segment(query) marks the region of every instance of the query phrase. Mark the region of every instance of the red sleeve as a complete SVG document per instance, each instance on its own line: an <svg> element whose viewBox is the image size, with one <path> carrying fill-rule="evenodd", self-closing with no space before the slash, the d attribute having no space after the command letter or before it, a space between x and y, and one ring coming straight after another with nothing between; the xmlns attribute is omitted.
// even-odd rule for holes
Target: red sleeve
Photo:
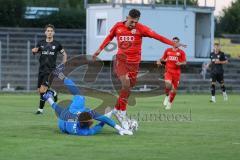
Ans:
<svg viewBox="0 0 240 160"><path fill-rule="evenodd" d="M115 36L115 31L117 27L117 24L115 24L110 31L110 32L107 37L106 37L102 43L99 48L102 50L103 49L110 43Z"/></svg>
<svg viewBox="0 0 240 160"><path fill-rule="evenodd" d="M179 62L185 62L186 60L186 55L184 51L181 51L181 56Z"/></svg>
<svg viewBox="0 0 240 160"><path fill-rule="evenodd" d="M172 46L174 45L173 41L166 38L165 37L158 34L148 27L143 25L140 26L140 27L142 31L143 37L148 37L153 38L160 41L164 43Z"/></svg>
<svg viewBox="0 0 240 160"><path fill-rule="evenodd" d="M167 56L168 49L166 49L161 59L164 60L166 60Z"/></svg>

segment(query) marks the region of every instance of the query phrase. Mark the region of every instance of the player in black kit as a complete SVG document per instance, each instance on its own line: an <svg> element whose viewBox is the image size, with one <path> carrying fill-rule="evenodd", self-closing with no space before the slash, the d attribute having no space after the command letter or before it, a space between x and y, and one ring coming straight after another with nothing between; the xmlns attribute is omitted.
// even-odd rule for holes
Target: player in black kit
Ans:
<svg viewBox="0 0 240 160"><path fill-rule="evenodd" d="M228 99L225 86L224 83L224 75L223 64L227 64L228 62L228 61L225 55L220 49L220 45L219 43L215 43L214 46L214 51L210 54L211 64L210 62L211 70L211 76L212 80L211 85L211 92L212 96L210 101L215 103L216 102L215 93L215 89L216 81L220 83L222 91L223 96L225 101L229 100Z"/></svg>
<svg viewBox="0 0 240 160"><path fill-rule="evenodd" d="M67 59L67 55L61 44L57 41L54 40L53 37L55 33L55 29L53 25L49 24L45 26L45 31L46 39L42 40L38 42L36 47L31 50L34 55L38 53L40 54L39 60L39 64L38 85L38 91L40 95L40 98L39 107L36 113L36 114L40 114L43 113L43 109L45 104L45 102L43 98L43 95L49 88L53 79L53 77L51 73L56 67L56 63L57 57L59 53L63 55L62 65L66 64Z"/></svg>

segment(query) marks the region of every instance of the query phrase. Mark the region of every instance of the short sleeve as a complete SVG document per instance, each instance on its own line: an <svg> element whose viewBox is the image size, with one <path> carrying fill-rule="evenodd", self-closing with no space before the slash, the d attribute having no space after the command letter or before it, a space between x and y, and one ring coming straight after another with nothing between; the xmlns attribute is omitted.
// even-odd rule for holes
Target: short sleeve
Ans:
<svg viewBox="0 0 240 160"><path fill-rule="evenodd" d="M64 50L61 44L59 43L58 50L62 55L64 52Z"/></svg>

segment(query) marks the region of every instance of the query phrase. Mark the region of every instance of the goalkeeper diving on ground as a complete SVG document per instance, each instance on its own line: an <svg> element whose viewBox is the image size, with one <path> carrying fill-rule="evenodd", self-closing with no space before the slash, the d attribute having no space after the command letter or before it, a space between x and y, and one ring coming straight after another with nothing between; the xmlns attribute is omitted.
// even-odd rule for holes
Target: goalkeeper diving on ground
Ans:
<svg viewBox="0 0 240 160"><path fill-rule="evenodd" d="M76 85L72 80L67 77L65 77L61 71L60 72L58 67L54 73L59 78L64 81L64 85L70 92L73 95L72 102L68 107L64 107L64 108L60 106L56 103L54 101L52 92L46 92L43 96L46 101L50 104L52 108L56 113L58 117L58 126L59 128L62 132L67 134L83 136L94 135L100 132L105 124L106 124L117 130L117 132L121 135L133 135L133 132L129 130L124 129L117 124L110 118L110 114L108 114L108 113L104 115L100 114L93 110L89 108L85 107L85 98L84 96L80 94L80 91ZM95 125L96 126L91 127L94 121L95 120L96 120L101 122Z"/></svg>

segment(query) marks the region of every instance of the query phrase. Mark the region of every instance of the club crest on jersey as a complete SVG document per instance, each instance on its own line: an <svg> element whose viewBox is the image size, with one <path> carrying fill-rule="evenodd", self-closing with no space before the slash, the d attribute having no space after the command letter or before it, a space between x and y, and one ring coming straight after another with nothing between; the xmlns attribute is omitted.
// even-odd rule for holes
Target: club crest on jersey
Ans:
<svg viewBox="0 0 240 160"><path fill-rule="evenodd" d="M180 56L180 53L178 52L175 53L177 54L175 55Z"/></svg>
<svg viewBox="0 0 240 160"><path fill-rule="evenodd" d="M52 46L52 49L55 49L56 47L57 46Z"/></svg>
<svg viewBox="0 0 240 160"><path fill-rule="evenodd" d="M132 29L131 32L132 34L136 34L136 29Z"/></svg>

